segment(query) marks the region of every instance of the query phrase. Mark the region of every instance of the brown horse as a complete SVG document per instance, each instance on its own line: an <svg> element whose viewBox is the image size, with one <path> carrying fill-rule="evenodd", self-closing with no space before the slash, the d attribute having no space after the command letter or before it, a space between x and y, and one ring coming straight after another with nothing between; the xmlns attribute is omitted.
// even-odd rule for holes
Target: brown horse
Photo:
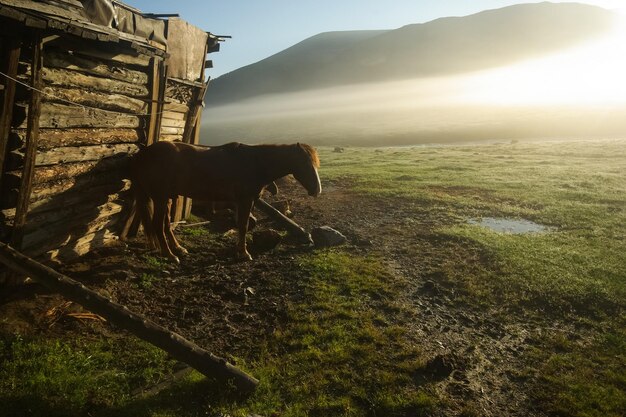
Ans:
<svg viewBox="0 0 626 417"><path fill-rule="evenodd" d="M176 142L158 142L139 151L131 160L131 180L137 206L140 211L147 238L154 237L154 244L162 254L175 262L180 262L172 249L179 255L187 252L177 241L171 230L168 213L168 202L179 195L206 201L229 201L234 203L237 209L237 222L239 234L237 257L244 259L252 259L246 248L246 237L249 216L255 200L259 198L261 191L278 178L291 174L301 183L312 197L321 194L321 185L318 173L319 161L316 150L307 144L279 145L259 145L253 146L235 143L212 147L205 147ZM149 213L150 200L154 207L154 214Z"/></svg>

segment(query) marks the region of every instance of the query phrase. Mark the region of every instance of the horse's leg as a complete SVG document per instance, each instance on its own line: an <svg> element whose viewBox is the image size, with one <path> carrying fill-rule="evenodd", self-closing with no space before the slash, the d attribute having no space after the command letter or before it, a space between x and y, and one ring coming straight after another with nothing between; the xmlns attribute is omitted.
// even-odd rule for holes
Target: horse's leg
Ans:
<svg viewBox="0 0 626 417"><path fill-rule="evenodd" d="M237 259L250 260L253 259L247 250L246 245L246 234L248 229L248 225L250 214L253 204L253 200L244 200L237 202L237 222L239 234L239 238L237 250Z"/></svg>
<svg viewBox="0 0 626 417"><path fill-rule="evenodd" d="M180 245L175 236L172 229L170 221L170 212L172 204L172 200L169 198L167 206L167 212L164 218L165 223L164 226L166 237L170 245L173 246L172 250L178 255L186 254L189 252L185 248Z"/></svg>
<svg viewBox="0 0 626 417"><path fill-rule="evenodd" d="M120 241L126 241L131 227L137 215L137 199L133 197L131 208L122 230L119 237Z"/></svg>
<svg viewBox="0 0 626 417"><path fill-rule="evenodd" d="M147 245L149 249L158 249L158 245L156 241L156 236L152 224L153 218L152 199L140 187L134 187L135 191L135 202L138 213L140 222L143 226L144 232L148 245Z"/></svg>
<svg viewBox="0 0 626 417"><path fill-rule="evenodd" d="M154 203L154 211L153 222L152 222L160 249L162 255L175 262L180 263L178 257L174 255L169 247L165 234L165 226L167 211L167 199L153 199Z"/></svg>

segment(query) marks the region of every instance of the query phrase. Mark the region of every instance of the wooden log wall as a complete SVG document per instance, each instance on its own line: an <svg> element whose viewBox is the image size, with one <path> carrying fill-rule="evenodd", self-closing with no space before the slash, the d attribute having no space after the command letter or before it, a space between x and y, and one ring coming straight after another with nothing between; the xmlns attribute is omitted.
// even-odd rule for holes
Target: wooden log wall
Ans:
<svg viewBox="0 0 626 417"><path fill-rule="evenodd" d="M131 49L107 53L107 44L72 39L68 36L44 45L42 52L41 87L38 123L39 130L27 202L27 219L20 233L19 240L23 253L43 259L71 257L85 253L95 246L105 245L115 238L118 225L122 223L123 208L129 186L127 171L128 157L139 149L140 143L146 143L149 113L155 109L153 83L154 62ZM20 186L25 174L24 165L28 158L24 153L28 134L29 106L32 90L21 86L17 91L3 173L0 219L5 240L18 229L14 223L19 217ZM20 81L29 84L32 74L32 52L23 48L17 75ZM174 111L165 132L179 133L175 129L186 120L184 112Z"/></svg>

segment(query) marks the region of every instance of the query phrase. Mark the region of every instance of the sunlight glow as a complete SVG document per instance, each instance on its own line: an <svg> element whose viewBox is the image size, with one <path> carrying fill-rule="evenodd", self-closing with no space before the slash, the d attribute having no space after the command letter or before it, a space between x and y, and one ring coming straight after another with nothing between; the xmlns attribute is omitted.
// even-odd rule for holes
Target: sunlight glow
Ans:
<svg viewBox="0 0 626 417"><path fill-rule="evenodd" d="M469 79L464 92L459 98L463 101L481 104L510 105L549 105L590 106L622 104L626 103L626 18L622 17L610 34L579 47L540 59L536 59L511 66L479 73Z"/></svg>

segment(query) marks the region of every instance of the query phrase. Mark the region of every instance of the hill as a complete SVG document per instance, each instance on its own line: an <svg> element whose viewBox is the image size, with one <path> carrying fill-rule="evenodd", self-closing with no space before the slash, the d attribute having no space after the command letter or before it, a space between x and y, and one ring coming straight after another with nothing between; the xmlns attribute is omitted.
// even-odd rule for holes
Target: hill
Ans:
<svg viewBox="0 0 626 417"><path fill-rule="evenodd" d="M421 24L412 24L393 30L332 32L318 34L266 59L224 75L214 80L207 98L207 105L221 105L257 96L364 83L371 83L459 73L502 66L570 47L604 33L610 27L615 14L599 7L575 3L538 3L516 5L463 17L448 17Z"/></svg>

